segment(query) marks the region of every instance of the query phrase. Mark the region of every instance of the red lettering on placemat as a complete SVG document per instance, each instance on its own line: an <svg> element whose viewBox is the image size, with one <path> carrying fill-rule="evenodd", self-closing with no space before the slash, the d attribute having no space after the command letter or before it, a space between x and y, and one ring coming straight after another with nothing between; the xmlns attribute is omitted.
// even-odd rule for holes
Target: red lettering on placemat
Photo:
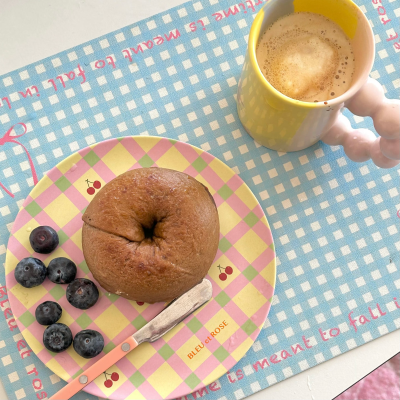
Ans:
<svg viewBox="0 0 400 400"><path fill-rule="evenodd" d="M0 299L2 299L0 302L0 307L3 311L4 316L8 324L10 331L13 331L18 328L15 319L9 306L9 301L7 293L7 290L5 286L0 286ZM18 351L20 355L21 359L25 359L26 357L30 357L33 351L29 349L28 345L24 339L19 339L19 337L22 337L21 333L17 333L14 337ZM43 389L43 384L40 378L36 378L32 379L32 385L35 392L37 392L36 394L37 399L41 400L47 398L47 394L44 390L38 393L39 390ZM27 366L26 369L28 375L34 374L35 378L36 377L40 374L39 373L33 363L32 365ZM4 306L6 308L3 310Z"/></svg>

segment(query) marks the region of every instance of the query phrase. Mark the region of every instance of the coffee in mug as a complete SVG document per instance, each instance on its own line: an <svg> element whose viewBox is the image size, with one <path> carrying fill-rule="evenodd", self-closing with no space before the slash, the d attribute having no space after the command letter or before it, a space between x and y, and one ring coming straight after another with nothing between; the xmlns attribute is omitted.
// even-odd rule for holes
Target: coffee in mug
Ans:
<svg viewBox="0 0 400 400"><path fill-rule="evenodd" d="M262 35L256 49L257 62L263 74L273 87L283 94L293 99L308 102L324 102L340 96L346 92L351 86L355 65L354 53L349 39L339 25L322 15L308 12L297 12L283 17L274 22Z"/></svg>

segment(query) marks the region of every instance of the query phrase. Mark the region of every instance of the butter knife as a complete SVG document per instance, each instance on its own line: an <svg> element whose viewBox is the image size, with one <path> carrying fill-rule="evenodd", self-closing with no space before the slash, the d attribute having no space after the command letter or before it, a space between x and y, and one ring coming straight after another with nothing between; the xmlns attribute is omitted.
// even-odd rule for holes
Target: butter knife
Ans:
<svg viewBox="0 0 400 400"><path fill-rule="evenodd" d="M50 398L49 400L68 400L96 378L140 344L144 342L154 342L211 299L212 295L212 285L206 278L201 282L172 302L155 317L143 327L112 350Z"/></svg>

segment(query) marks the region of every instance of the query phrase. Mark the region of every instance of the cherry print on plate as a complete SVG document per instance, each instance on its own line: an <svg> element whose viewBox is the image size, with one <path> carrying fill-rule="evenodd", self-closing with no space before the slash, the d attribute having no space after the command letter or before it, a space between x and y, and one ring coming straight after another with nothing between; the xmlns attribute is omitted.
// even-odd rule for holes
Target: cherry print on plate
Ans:
<svg viewBox="0 0 400 400"><path fill-rule="evenodd" d="M88 194L90 195L94 195L96 191L96 189L100 189L101 187L101 182L97 180L93 182L89 181L89 179L86 179L86 182L88 186L87 191Z"/></svg>
<svg viewBox="0 0 400 400"><path fill-rule="evenodd" d="M230 276L233 272L233 268L230 266L228 266L224 268L219 265L218 267L220 274L219 273L219 278L222 282L223 281L227 280L228 276L229 274Z"/></svg>

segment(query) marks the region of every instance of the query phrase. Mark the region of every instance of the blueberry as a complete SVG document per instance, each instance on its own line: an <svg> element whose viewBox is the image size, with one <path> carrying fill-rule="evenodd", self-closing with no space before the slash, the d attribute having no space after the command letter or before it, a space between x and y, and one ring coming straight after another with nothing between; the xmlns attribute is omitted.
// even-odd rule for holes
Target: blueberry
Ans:
<svg viewBox="0 0 400 400"><path fill-rule="evenodd" d="M98 331L87 329L89 330L83 330L76 334L75 338L74 336L73 346L76 352L81 356L85 358L91 358L95 357L101 353L104 347L104 340L102 335Z"/></svg>
<svg viewBox="0 0 400 400"><path fill-rule="evenodd" d="M74 262L66 258L62 257L59 257L52 260L51 261L48 266L47 271L48 276L51 281L58 284L66 284L72 282L75 278L77 272L77 268Z"/></svg>
<svg viewBox="0 0 400 400"><path fill-rule="evenodd" d="M47 269L41 260L32 257L28 257L21 260L17 265L14 272L15 278L19 284L27 288L32 288L41 284L45 279L47 273Z"/></svg>
<svg viewBox="0 0 400 400"><path fill-rule="evenodd" d="M70 304L77 308L85 310L93 306L97 301L99 296L99 292L95 284L91 280L83 278L78 278L71 282L68 286L66 292L66 297Z"/></svg>
<svg viewBox="0 0 400 400"><path fill-rule="evenodd" d="M45 301L36 308L35 315L37 322L42 325L50 325L56 323L60 319L62 312L62 308L58 303L51 301Z"/></svg>
<svg viewBox="0 0 400 400"><path fill-rule="evenodd" d="M43 337L43 343L46 348L52 352L59 353L66 350L72 343L73 339L71 331L67 326L61 323L56 323L47 327L44 332Z"/></svg>
<svg viewBox="0 0 400 400"><path fill-rule="evenodd" d="M29 238L31 246L35 252L45 254L51 253L57 247L59 243L59 239L56 231L52 228L48 226L39 226L32 231Z"/></svg>

